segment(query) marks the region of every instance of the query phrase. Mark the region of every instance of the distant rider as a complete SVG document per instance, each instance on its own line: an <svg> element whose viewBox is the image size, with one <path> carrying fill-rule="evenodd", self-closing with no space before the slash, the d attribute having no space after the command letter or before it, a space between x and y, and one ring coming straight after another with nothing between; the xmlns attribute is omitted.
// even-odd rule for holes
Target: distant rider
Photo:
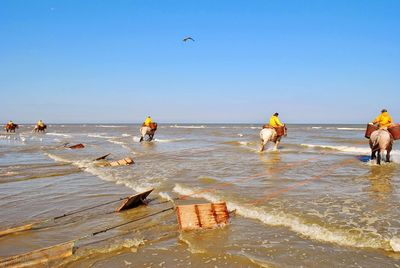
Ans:
<svg viewBox="0 0 400 268"><path fill-rule="evenodd" d="M11 120L7 123L7 127L13 127L14 125L13 121Z"/></svg>
<svg viewBox="0 0 400 268"><path fill-rule="evenodd" d="M385 130L392 125L393 121L391 117L388 113L386 109L382 109L381 114L375 118L375 120L371 123L373 124L377 124L380 129L385 129Z"/></svg>
<svg viewBox="0 0 400 268"><path fill-rule="evenodd" d="M152 119L149 115L144 122L143 125L144 126L150 127L150 124L153 123Z"/></svg>
<svg viewBox="0 0 400 268"><path fill-rule="evenodd" d="M274 113L271 117L269 121L269 126L274 128L282 126L284 126L284 124L280 122L279 117L278 119L279 113ZM275 143L275 150L277 149L280 142L282 136L278 136Z"/></svg>
<svg viewBox="0 0 400 268"><path fill-rule="evenodd" d="M43 128L44 126L44 124L42 120L40 120L37 122L37 126Z"/></svg>

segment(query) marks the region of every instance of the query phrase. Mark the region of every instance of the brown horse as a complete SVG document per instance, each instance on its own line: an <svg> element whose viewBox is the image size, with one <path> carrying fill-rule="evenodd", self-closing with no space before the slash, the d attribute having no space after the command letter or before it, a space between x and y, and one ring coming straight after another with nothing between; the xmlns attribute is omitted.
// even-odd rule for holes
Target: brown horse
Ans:
<svg viewBox="0 0 400 268"><path fill-rule="evenodd" d="M14 132L15 134L15 130L19 128L19 127L18 125L13 123L14 124L8 124L3 128L7 131L5 132L11 132L9 133Z"/></svg>
<svg viewBox="0 0 400 268"><path fill-rule="evenodd" d="M42 126L36 125L34 129L33 128L33 132L45 132L45 131L47 128L47 126L45 125Z"/></svg>
<svg viewBox="0 0 400 268"><path fill-rule="evenodd" d="M142 125L141 129L140 127L141 136L140 141L141 143L144 139L147 134L149 138L148 137L147 141L152 141L154 137L154 135L157 129L157 123L150 123L149 126Z"/></svg>
<svg viewBox="0 0 400 268"><path fill-rule="evenodd" d="M377 164L380 165L383 154L386 150L386 162L390 162L390 153L392 149L393 141L393 137L387 130L381 129L375 131L371 134L369 142L371 150L371 160L376 159L377 159ZM375 154L378 153L378 155Z"/></svg>

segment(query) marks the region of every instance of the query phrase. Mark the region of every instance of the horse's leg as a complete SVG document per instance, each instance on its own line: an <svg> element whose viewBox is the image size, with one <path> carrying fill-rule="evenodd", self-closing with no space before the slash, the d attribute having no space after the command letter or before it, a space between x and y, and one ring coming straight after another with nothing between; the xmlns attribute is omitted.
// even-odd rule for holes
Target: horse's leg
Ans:
<svg viewBox="0 0 400 268"><path fill-rule="evenodd" d="M280 145L280 137L276 137L275 145L274 150L277 150L278 148L279 143Z"/></svg>
<svg viewBox="0 0 400 268"><path fill-rule="evenodd" d="M392 145L390 144L386 149L386 162L390 162L390 154L392 149Z"/></svg>
<svg viewBox="0 0 400 268"><path fill-rule="evenodd" d="M141 136L140 141L141 143L143 140L143 136Z"/></svg>
<svg viewBox="0 0 400 268"><path fill-rule="evenodd" d="M152 141L153 139L154 134L149 134L149 138L148 141Z"/></svg>
<svg viewBox="0 0 400 268"><path fill-rule="evenodd" d="M377 159L376 158L376 150L375 152L372 148L371 153L371 160Z"/></svg>
<svg viewBox="0 0 400 268"><path fill-rule="evenodd" d="M260 152L263 152L264 150L265 144L263 140L261 138L261 145Z"/></svg>
<svg viewBox="0 0 400 268"><path fill-rule="evenodd" d="M378 152L377 157L377 164L380 165L381 163L381 153L378 149L377 154Z"/></svg>
<svg viewBox="0 0 400 268"><path fill-rule="evenodd" d="M386 156L386 162L390 162L390 151L387 151Z"/></svg>

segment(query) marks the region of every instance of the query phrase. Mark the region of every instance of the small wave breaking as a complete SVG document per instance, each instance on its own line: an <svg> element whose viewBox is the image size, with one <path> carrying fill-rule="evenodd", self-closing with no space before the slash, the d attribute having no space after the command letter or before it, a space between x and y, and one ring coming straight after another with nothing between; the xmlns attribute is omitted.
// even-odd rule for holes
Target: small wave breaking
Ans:
<svg viewBox="0 0 400 268"><path fill-rule="evenodd" d="M332 227L322 226L318 224L312 224L304 222L301 218L281 212L270 213L260 208L237 203L230 201L226 201L229 210L236 210L236 213L244 217L258 220L268 225L275 226L284 226L301 235L315 240L332 243L335 243L342 246L349 246L359 248L371 248L389 251L399 252L400 247L400 238L395 237L387 239L376 233L369 233L363 232L362 235L353 233L352 230L345 230ZM192 189L176 184L173 191L179 194L198 198L202 198L212 202L219 202L223 198L203 191L199 193L198 189Z"/></svg>
<svg viewBox="0 0 400 268"><path fill-rule="evenodd" d="M68 134L62 133L48 132L50 133L46 133L46 135L54 136L67 137L69 138L72 137L72 136Z"/></svg>

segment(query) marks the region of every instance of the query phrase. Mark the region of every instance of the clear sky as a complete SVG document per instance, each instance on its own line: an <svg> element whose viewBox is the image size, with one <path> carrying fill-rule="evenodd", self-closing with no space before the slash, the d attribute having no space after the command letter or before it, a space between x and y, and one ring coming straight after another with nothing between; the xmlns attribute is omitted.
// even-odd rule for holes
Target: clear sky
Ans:
<svg viewBox="0 0 400 268"><path fill-rule="evenodd" d="M382 108L387 108L396 122L400 121L400 0L343 0L229 0L146 0L40 1L0 0L0 81L1 103L0 121L33 122L39 119L54 123L93 122L127 123L143 121L148 114L157 122L230 123L259 123L267 121L272 113L279 112L282 121L292 123L365 123L377 115ZM185 36L191 36L195 41L181 42Z"/></svg>

